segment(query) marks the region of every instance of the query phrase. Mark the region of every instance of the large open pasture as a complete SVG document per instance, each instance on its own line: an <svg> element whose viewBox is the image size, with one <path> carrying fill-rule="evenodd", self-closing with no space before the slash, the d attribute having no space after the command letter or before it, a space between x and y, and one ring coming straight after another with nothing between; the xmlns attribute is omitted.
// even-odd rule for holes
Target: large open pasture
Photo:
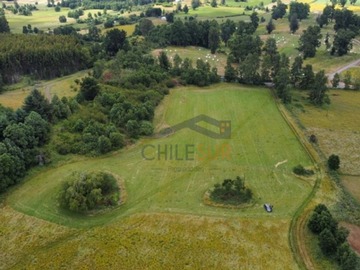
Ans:
<svg viewBox="0 0 360 270"><path fill-rule="evenodd" d="M54 267L66 264L81 267L85 263L94 266L124 265L139 268L157 269L160 265L167 268L223 267L230 269L248 267L262 269L277 266L283 269L296 269L288 241L288 233L290 221L297 209L311 192L314 180L302 180L291 174L292 167L299 164L306 166L312 165L311 161L293 133L281 116L268 89L242 86L235 84L219 84L208 88L183 87L172 90L159 107L154 122L158 130L204 114L219 120L231 120L231 139L214 139L186 128L166 137L141 139L136 144L116 153L100 158L90 158L68 164L45 168L35 173L12 191L6 199L6 203L14 209L25 214L66 226L81 229L68 236L60 235L50 244L43 240L50 248L38 248L28 256L20 257L22 266L36 262L36 267ZM104 170L113 172L125 181L127 192L127 203L100 215L86 216L71 214L58 207L56 198L60 183L73 171ZM238 175L246 178L246 184L254 191L254 205L241 209L216 208L204 205L203 196L208 189L225 178L233 178ZM263 210L264 202L274 204L274 212L270 214ZM163 152L173 147L172 157L152 150L159 149ZM215 132L220 131L203 122L198 124ZM191 150L186 161L186 149Z"/></svg>

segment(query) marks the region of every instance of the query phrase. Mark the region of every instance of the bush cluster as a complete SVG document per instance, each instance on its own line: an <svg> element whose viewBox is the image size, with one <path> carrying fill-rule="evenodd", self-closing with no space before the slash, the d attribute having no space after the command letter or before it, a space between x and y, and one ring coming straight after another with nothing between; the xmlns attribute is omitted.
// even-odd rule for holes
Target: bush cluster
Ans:
<svg viewBox="0 0 360 270"><path fill-rule="evenodd" d="M305 169L302 165L298 165L293 168L293 172L298 175L305 176L310 176L314 174L314 171L313 170L309 170Z"/></svg>
<svg viewBox="0 0 360 270"><path fill-rule="evenodd" d="M215 184L213 189L210 194L210 198L214 201L228 204L232 204L237 205L243 203L249 202L252 198L252 191L245 186L245 181L238 176L234 180L230 179L224 179L223 184Z"/></svg>
<svg viewBox="0 0 360 270"><path fill-rule="evenodd" d="M77 212L83 212L104 206L115 206L119 199L119 188L115 178L111 174L103 172L74 172L67 181L62 184L58 199L60 206L66 209Z"/></svg>

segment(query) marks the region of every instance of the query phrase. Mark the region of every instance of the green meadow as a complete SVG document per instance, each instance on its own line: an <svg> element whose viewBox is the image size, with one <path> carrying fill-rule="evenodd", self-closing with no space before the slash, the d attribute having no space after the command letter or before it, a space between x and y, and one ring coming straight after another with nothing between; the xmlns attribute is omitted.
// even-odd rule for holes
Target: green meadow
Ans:
<svg viewBox="0 0 360 270"><path fill-rule="evenodd" d="M88 159L54 168L47 168L27 181L9 196L8 202L17 210L43 219L73 227L87 227L104 223L137 213L162 212L217 216L230 216L266 217L267 213L263 210L262 203L271 202L276 209L271 218L290 218L301 203L311 190L312 182L300 180L292 175L292 167L299 164L310 166L311 162L287 124L282 120L269 91L265 89L250 88L229 84L219 84L212 87L200 89L191 87L175 89L164 101L154 123L161 129L202 114L221 120L230 120L232 124L231 139L213 139L186 128L165 138L144 138L135 145L106 157ZM66 179L73 170L85 171L94 169L110 171L122 178L126 184L128 199L126 204L103 215L90 217L66 213L57 206L56 196L60 183ZM226 178L233 178L238 175L245 177L247 185L255 192L255 204L251 207L241 210L221 209L205 206L202 202L204 193L216 183ZM157 151L164 152L172 147L174 153L158 154Z"/></svg>

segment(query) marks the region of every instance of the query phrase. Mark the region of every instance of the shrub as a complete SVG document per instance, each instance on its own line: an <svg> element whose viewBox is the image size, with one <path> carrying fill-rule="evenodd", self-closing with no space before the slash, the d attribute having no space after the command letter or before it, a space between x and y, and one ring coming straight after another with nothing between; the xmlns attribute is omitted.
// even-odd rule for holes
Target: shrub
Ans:
<svg viewBox="0 0 360 270"><path fill-rule="evenodd" d="M313 135L310 135L309 139L311 143L315 143L315 145L318 141L316 135L312 134Z"/></svg>
<svg viewBox="0 0 360 270"><path fill-rule="evenodd" d="M58 198L60 206L66 209L77 212L83 212L97 208L101 206L106 206L115 205L119 198L119 189L117 185L116 180L111 174L102 172L91 172L87 173L81 172L74 172L69 179L62 184Z"/></svg>
<svg viewBox="0 0 360 270"><path fill-rule="evenodd" d="M298 165L293 168L293 172L298 175L307 176L313 175L315 173L311 170L309 170L305 169L302 165Z"/></svg>
<svg viewBox="0 0 360 270"><path fill-rule="evenodd" d="M330 170L334 170L334 171L340 168L340 160L339 156L332 154L328 159L328 166Z"/></svg>
<svg viewBox="0 0 360 270"><path fill-rule="evenodd" d="M60 15L62 16L59 16L59 22L62 23L66 23L67 21L67 19L64 15Z"/></svg>

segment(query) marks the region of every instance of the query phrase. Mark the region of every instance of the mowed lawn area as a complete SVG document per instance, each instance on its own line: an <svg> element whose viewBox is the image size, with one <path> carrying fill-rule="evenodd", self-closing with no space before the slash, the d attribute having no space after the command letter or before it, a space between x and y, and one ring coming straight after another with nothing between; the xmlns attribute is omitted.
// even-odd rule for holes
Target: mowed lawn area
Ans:
<svg viewBox="0 0 360 270"><path fill-rule="evenodd" d="M122 265L126 267L156 269L160 267L179 269L200 267L234 269L267 269L273 267L284 269L297 269L288 242L288 232L290 221L296 210L310 193L313 185L313 180L301 180L292 175L292 168L299 164L306 166L312 165L306 153L280 114L268 89L221 83L207 88L185 87L173 89L158 108L154 122L158 130L181 122L202 114L221 120L231 121L231 139L214 139L186 128L166 137L141 139L136 144L116 153L100 158L90 158L70 164L44 169L28 178L10 193L5 202L16 211L80 230L68 237L59 236L39 252L33 251L29 257L24 257L20 265L32 265L38 267L52 267L68 265L77 268L88 266L94 267ZM125 181L127 196L126 204L98 215L88 216L72 214L58 208L56 198L60 184L74 171L83 171L104 170L116 174ZM241 209L218 208L204 205L203 200L204 193L216 183L222 182L223 178L234 178L239 175L243 177L254 193L254 205ZM163 152L171 147L178 150L167 156L151 151L152 147ZM266 213L263 208L263 203L274 204L274 213ZM215 132L220 131L206 123L199 123L200 126L207 127ZM188 160L184 160L186 146L194 151L188 155ZM5 241L5 247L14 245Z"/></svg>

